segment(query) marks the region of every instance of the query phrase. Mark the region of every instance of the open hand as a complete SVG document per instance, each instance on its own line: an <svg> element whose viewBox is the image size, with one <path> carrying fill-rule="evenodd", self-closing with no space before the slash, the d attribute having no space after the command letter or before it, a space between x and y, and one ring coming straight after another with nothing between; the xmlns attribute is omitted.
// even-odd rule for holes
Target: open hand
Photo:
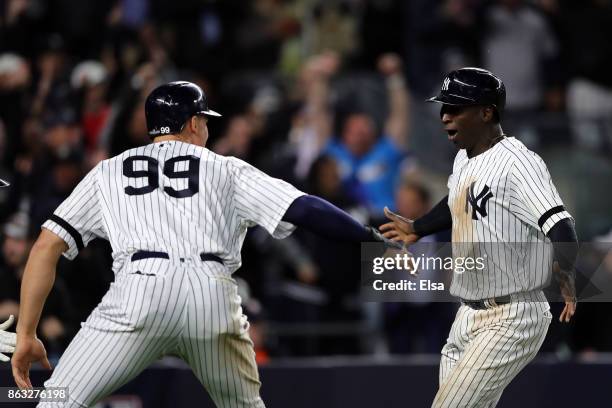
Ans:
<svg viewBox="0 0 612 408"><path fill-rule="evenodd" d="M572 275L568 272L561 270L559 264L556 260L553 264L553 268L554 274L559 283L562 297L564 298L565 304L564 308L561 313L559 319L560 322L569 323L576 311L577 303L575 281Z"/></svg>
<svg viewBox="0 0 612 408"><path fill-rule="evenodd" d="M15 382L20 389L33 388L29 376L29 371L33 362L40 362L42 366L48 369L52 369L47 357L46 351L41 341L35 337L18 337L16 346L11 363L12 365L12 371Z"/></svg>
<svg viewBox="0 0 612 408"><path fill-rule="evenodd" d="M378 228L383 234L384 237L393 241L400 241L407 245L418 241L419 237L414 230L413 221L393 212L386 207L384 209L385 216L393 222L390 222L382 225Z"/></svg>
<svg viewBox="0 0 612 408"><path fill-rule="evenodd" d="M573 301L567 302L566 300L565 305L565 306L563 310L560 315L559 320L561 322L569 323L574 314L575 314L577 302Z"/></svg>

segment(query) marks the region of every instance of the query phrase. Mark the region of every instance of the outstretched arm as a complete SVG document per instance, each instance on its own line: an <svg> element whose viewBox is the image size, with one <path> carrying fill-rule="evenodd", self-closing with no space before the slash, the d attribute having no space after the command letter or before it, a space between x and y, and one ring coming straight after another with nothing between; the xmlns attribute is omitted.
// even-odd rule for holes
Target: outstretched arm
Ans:
<svg viewBox="0 0 612 408"><path fill-rule="evenodd" d="M308 195L303 195L294 200L285 213L283 220L310 231L323 237L335 240L359 242L378 241L387 242L387 240L373 228L361 224L344 211L323 199L316 196ZM402 247L397 245L391 245L398 248Z"/></svg>
<svg viewBox="0 0 612 408"><path fill-rule="evenodd" d="M12 368L15 381L19 388L28 388L32 387L29 377L29 370L32 363L40 361L45 368L51 368L46 356L46 352L41 342L36 337L36 331L45 301L55 281L56 267L57 262L62 253L68 249L68 245L57 235L44 228L32 249L25 268L21 287L19 319L17 327L17 342L12 361Z"/></svg>

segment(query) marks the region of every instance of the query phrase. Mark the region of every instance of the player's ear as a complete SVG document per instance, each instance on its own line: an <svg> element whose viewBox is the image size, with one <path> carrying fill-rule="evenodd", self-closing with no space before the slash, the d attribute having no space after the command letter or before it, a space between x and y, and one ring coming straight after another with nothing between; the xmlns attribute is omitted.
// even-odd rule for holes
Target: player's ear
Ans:
<svg viewBox="0 0 612 408"><path fill-rule="evenodd" d="M485 107L480 110L480 115L483 122L488 122L486 123L493 121L494 117L494 110L490 107Z"/></svg>
<svg viewBox="0 0 612 408"><path fill-rule="evenodd" d="M198 116L197 115L193 115L188 121L189 131L193 133L196 133L199 126L198 120Z"/></svg>

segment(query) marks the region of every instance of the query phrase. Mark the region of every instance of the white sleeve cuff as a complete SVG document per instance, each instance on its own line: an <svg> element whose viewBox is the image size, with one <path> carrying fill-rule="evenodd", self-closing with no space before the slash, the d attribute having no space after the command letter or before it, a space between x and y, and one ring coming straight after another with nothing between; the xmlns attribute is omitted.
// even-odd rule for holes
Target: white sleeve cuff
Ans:
<svg viewBox="0 0 612 408"><path fill-rule="evenodd" d="M52 232L58 236L68 244L68 248L63 254L63 256L72 261L78 254L79 250L77 242L71 233L65 228L55 221L51 220L47 220L41 227L44 228Z"/></svg>
<svg viewBox="0 0 612 408"><path fill-rule="evenodd" d="M572 218L571 214L565 210L552 214L542 221L542 217L539 223L542 230L545 235L547 235L551 228L558 222L564 219Z"/></svg>

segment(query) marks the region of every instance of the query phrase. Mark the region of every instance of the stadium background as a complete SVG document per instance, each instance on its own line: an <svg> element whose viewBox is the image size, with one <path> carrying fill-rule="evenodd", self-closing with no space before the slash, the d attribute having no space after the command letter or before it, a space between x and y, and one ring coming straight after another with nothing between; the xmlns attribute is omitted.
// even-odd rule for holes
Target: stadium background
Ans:
<svg viewBox="0 0 612 408"><path fill-rule="evenodd" d="M612 242L612 75L612 2L608 0L495 0L297 0L210 1L117 0L4 0L0 2L0 177L11 181L11 188L0 190L1 253L0 258L0 320L17 312L19 281L28 250L42 223L96 162L148 141L143 110L144 98L157 83L180 79L195 81L208 92L211 107L224 115L210 123L209 148L218 153L237 156L312 193L325 197L367 223L379 225L384 204L414 217L442 197L455 152L439 124L438 108L422 101L436 92L446 71L463 66L483 66L503 77L509 94L503 126L507 134L517 137L544 158L567 206L575 217L581 242ZM253 229L246 239L239 277L263 378L263 394L269 406L426 406L436 389L438 353L449 329L456 304L433 303L421 298L413 302L376 304L359 302L359 266L351 246L321 240L301 231L286 241L273 241L263 230ZM539 359L506 392L501 405L546 406L604 406L603 389L593 385L612 373L608 352L612 351L612 309L608 303L583 303L571 326L553 323ZM74 262L60 261L56 282L39 329L52 360L57 358L112 280L109 244L96 240ZM185 387L181 399L204 394L173 360L151 370L122 394L139 393L168 377ZM342 144L366 152L388 137L388 120L399 120L392 150L350 171L336 147ZM0 385L12 384L6 366L0 368ZM144 406L168 406L160 396ZM384 402L370 402L385 394Z"/></svg>

